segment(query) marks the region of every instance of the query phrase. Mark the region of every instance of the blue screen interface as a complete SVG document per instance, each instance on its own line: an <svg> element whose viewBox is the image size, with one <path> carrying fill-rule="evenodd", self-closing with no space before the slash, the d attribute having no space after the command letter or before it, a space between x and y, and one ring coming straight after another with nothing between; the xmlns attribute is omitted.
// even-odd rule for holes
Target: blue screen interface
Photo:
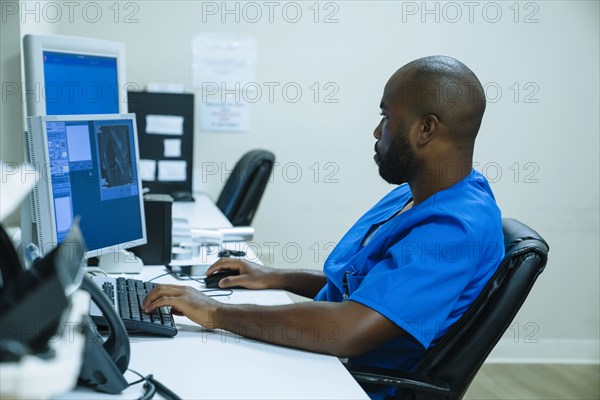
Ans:
<svg viewBox="0 0 600 400"><path fill-rule="evenodd" d="M100 114L119 113L117 62L116 57L108 57L43 51L44 77L44 87L42 92L43 100L46 104L46 115Z"/></svg>
<svg viewBox="0 0 600 400"><path fill-rule="evenodd" d="M125 244L142 238L143 229L142 224L143 213L141 209L135 151L133 123L128 119L113 120L67 121L47 121L46 126L56 228L58 244L65 239L75 215L81 217L80 226L89 251Z"/></svg>

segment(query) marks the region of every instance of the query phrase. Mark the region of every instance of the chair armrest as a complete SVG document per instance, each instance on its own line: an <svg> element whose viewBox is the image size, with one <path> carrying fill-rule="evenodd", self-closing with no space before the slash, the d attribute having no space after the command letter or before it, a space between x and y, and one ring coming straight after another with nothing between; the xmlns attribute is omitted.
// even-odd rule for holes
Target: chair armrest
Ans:
<svg viewBox="0 0 600 400"><path fill-rule="evenodd" d="M445 395L450 394L451 390L448 384L441 380L410 373L378 368L357 366L344 364L347 369L357 382L388 386L392 386L441 395Z"/></svg>

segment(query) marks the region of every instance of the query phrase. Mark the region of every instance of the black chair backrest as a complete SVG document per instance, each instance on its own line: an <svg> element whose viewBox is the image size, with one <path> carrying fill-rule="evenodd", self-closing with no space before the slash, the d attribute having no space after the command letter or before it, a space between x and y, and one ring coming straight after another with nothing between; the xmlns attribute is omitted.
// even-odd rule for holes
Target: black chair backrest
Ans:
<svg viewBox="0 0 600 400"><path fill-rule="evenodd" d="M424 357L414 369L415 373L442 380L448 383L452 391L448 399L461 399L475 375L489 354L513 320L529 293L535 281L546 265L549 246L537 232L515 219L503 219L502 223L504 236L506 255L497 270L474 303L434 346L429 349Z"/></svg>
<svg viewBox="0 0 600 400"><path fill-rule="evenodd" d="M236 164L222 191L216 204L217 206L229 220L233 226L246 226L250 225L252 221L271 174L275 159L274 153L264 150L253 150L246 153Z"/></svg>

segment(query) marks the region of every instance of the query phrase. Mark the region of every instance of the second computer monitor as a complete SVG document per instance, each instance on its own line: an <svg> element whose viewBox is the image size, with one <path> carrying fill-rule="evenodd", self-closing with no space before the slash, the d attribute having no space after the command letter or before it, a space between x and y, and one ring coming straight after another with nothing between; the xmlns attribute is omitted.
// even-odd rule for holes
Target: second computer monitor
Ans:
<svg viewBox="0 0 600 400"><path fill-rule="evenodd" d="M48 115L127 113L125 66L125 47L122 43L90 38L54 35L37 35L27 34L23 39L27 116Z"/></svg>
<svg viewBox="0 0 600 400"><path fill-rule="evenodd" d="M138 174L139 160L135 116L131 114L111 115L48 116L30 117L28 121L27 154L28 161L39 169L43 178L34 191L33 212L38 244L44 253L64 240L75 217L79 215L81 228L88 247L87 256L107 256L126 263L128 256L118 256L126 249L147 243L141 183ZM135 258L131 256L131 264Z"/></svg>

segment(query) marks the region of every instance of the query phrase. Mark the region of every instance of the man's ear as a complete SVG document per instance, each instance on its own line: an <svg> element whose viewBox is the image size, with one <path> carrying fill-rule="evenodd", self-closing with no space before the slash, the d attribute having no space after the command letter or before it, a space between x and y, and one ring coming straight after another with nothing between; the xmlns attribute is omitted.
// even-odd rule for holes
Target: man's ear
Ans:
<svg viewBox="0 0 600 400"><path fill-rule="evenodd" d="M440 122L438 118L435 114L428 114L423 117L419 133L416 142L417 146L423 146L429 142L435 137L438 132Z"/></svg>

